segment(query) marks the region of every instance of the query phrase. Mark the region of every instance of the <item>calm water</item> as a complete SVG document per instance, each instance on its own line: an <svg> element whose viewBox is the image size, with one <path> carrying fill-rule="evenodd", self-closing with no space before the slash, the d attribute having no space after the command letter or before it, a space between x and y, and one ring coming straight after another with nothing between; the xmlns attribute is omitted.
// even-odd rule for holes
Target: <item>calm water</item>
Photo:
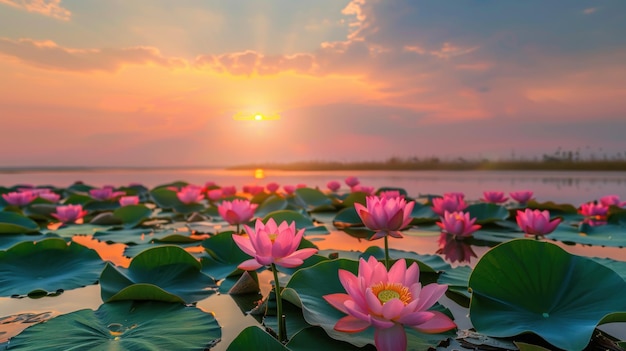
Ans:
<svg viewBox="0 0 626 351"><path fill-rule="evenodd" d="M556 171L299 171L264 171L264 178L255 178L255 171L234 171L219 169L181 169L179 170L118 170L29 172L21 173L0 173L0 186L10 186L16 184L51 185L65 187L79 180L94 186L112 185L121 186L135 182L151 187L170 182L180 180L195 184L203 184L209 180L223 186L234 185L239 189L246 184L264 185L273 182L283 185L307 184L307 186L325 188L327 182L333 180L343 181L347 176L358 176L362 185L376 187L391 186L405 188L412 197L422 194L441 194L445 192L464 192L468 199L479 199L485 190L511 191L522 190L533 190L538 201L552 201L576 204L596 199L607 194L616 194L626 199L626 172L578 172Z"/></svg>
<svg viewBox="0 0 626 351"><path fill-rule="evenodd" d="M444 171L417 171L299 172L265 171L263 179L255 178L254 172L212 169L208 170L102 170L87 172L52 172L0 173L0 187L18 184L51 185L66 187L78 180L94 186L112 185L121 186L135 182L150 187L178 180L201 185L210 180L220 185L235 185L238 189L247 184L264 185L271 182L287 185L306 184L307 186L325 188L328 181L335 180L342 182L348 176L358 176L362 185L376 187L390 186L405 188L411 197L423 194L441 194L445 192L464 192L468 199L479 199L485 190L496 190L508 192L518 190L533 190L538 201L552 201L577 205L610 194L616 194L626 200L626 172L565 172L479 171L448 172ZM64 292L61 296L38 299L0 298L0 317L27 312L61 314L85 308L97 309L102 303L99 284ZM252 317L244 314L229 295L218 295L198 302L198 307L206 311L214 312L223 332L222 341L213 350L225 350L236 335L248 325L259 325ZM332 233L315 242L320 249L363 250L376 243L353 238L327 224ZM400 241L390 240L390 247L414 251L420 254L434 254L438 247L436 237L406 237ZM620 248L572 246L561 245L569 252L581 255L607 257L624 261L624 251ZM452 302L441 300L444 304L451 308L461 329L471 328L466 310ZM602 328L612 334L626 339L623 324L612 324ZM10 335L15 333L10 325L0 325L0 344L4 332ZM265 282L263 292L267 293L268 285L271 275L259 278ZM479 257L489 248L476 246L475 250Z"/></svg>

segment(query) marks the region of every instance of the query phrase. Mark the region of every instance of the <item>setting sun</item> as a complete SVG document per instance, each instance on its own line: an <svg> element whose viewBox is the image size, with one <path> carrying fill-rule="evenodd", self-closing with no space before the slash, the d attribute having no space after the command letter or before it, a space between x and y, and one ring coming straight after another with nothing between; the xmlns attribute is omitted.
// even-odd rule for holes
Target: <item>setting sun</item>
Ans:
<svg viewBox="0 0 626 351"><path fill-rule="evenodd" d="M263 116L260 114L258 114L254 116L254 119L258 121L263 120Z"/></svg>
<svg viewBox="0 0 626 351"><path fill-rule="evenodd" d="M280 115L277 113L272 113L274 114L255 112L257 113L243 112L237 112L233 117L234 120L238 120L259 121L276 120L280 119Z"/></svg>

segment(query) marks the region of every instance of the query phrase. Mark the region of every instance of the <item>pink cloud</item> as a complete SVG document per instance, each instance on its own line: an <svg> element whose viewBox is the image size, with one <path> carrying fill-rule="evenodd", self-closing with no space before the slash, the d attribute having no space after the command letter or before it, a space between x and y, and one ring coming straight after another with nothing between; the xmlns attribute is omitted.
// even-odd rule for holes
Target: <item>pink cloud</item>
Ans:
<svg viewBox="0 0 626 351"><path fill-rule="evenodd" d="M14 40L7 38L0 38L0 55L5 55L38 67L56 70L69 71L81 71L85 72L102 71L114 72L118 70L124 65L142 65L151 64L173 68L186 66L184 60L176 58L167 58L161 55L158 49L149 47L139 47L115 49L77 49L65 48L49 40L39 41L31 39L24 39Z"/></svg>
<svg viewBox="0 0 626 351"><path fill-rule="evenodd" d="M14 7L26 10L26 11L40 14L64 21L69 21L71 17L72 13L61 6L61 0L0 0L0 4L5 4Z"/></svg>

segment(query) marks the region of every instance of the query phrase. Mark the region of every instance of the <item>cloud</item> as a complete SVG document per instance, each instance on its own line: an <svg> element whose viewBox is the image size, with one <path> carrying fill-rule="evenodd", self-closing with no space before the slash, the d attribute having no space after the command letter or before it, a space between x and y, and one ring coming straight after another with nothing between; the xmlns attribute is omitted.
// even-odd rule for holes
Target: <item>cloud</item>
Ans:
<svg viewBox="0 0 626 351"><path fill-rule="evenodd" d="M588 15L595 13L598 9L598 8L593 7L591 8L587 8L583 10L583 14Z"/></svg>
<svg viewBox="0 0 626 351"><path fill-rule="evenodd" d="M26 11L40 14L64 21L70 21L72 13L61 6L61 0L0 0L0 4L5 4L14 7L26 10Z"/></svg>
<svg viewBox="0 0 626 351"><path fill-rule="evenodd" d="M0 38L0 55L6 55L35 66L54 70L87 72L100 71L115 72L125 65L140 65L151 64L173 68L186 66L184 60L176 58L167 58L161 55L158 49L149 47L138 47L117 49L113 48L103 49L76 49L64 48L49 40L41 41L26 39L13 40L8 38Z"/></svg>
<svg viewBox="0 0 626 351"><path fill-rule="evenodd" d="M199 55L194 61L194 65L201 69L206 69L222 73L228 73L234 75L245 75L249 76L253 74L266 75L276 74L282 72L293 72L303 74L313 74L316 70L315 58L311 54L299 53L291 55L273 55L267 56L254 51L248 50L249 51L224 54L220 55Z"/></svg>

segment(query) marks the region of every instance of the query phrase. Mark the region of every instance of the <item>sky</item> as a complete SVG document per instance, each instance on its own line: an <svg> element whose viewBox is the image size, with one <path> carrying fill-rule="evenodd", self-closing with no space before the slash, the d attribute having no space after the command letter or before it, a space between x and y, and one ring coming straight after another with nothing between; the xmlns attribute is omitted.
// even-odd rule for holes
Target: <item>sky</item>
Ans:
<svg viewBox="0 0 626 351"><path fill-rule="evenodd" d="M393 0L0 0L0 167L33 166L170 166L237 165L257 162L332 161L377 161L395 157L486 158L535 157L561 150L579 151L584 155L626 155L626 2L622 0L525 0L459 0L455 1ZM256 114L267 117L255 121Z"/></svg>

